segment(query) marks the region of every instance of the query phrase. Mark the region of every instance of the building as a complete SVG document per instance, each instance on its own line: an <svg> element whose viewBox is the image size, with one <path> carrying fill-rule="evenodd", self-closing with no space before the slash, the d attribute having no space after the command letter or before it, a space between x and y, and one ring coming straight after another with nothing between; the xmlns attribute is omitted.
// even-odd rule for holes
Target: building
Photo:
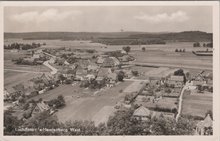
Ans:
<svg viewBox="0 0 220 141"><path fill-rule="evenodd" d="M99 68L99 66L93 63L87 66L89 67L87 68L88 70L88 72L98 72Z"/></svg>
<svg viewBox="0 0 220 141"><path fill-rule="evenodd" d="M108 77L109 81L110 86L111 85L113 85L118 81L118 77L117 73L113 72L111 73L109 73L107 77Z"/></svg>
<svg viewBox="0 0 220 141"><path fill-rule="evenodd" d="M208 114L203 121L198 122L197 126L196 127L196 134L199 135L208 135L212 134L213 122L210 115Z"/></svg>
<svg viewBox="0 0 220 141"><path fill-rule="evenodd" d="M102 56L98 56L100 57L97 57L97 59L96 63L99 64L103 64L105 59L106 58Z"/></svg>
<svg viewBox="0 0 220 141"><path fill-rule="evenodd" d="M192 85L194 86L198 86L198 85L202 86L202 85L206 84L206 80L204 76L203 75L204 71L201 72L194 77L191 82Z"/></svg>
<svg viewBox="0 0 220 141"><path fill-rule="evenodd" d="M102 66L105 67L118 67L120 64L120 62L117 58L113 57L107 57L109 58L105 58L103 63Z"/></svg>
<svg viewBox="0 0 220 141"><path fill-rule="evenodd" d="M46 85L52 84L53 82L53 76L49 73L45 73L39 78L42 79L43 83Z"/></svg>
<svg viewBox="0 0 220 141"><path fill-rule="evenodd" d="M50 108L44 101L40 101L42 102L37 103L35 107L32 112L32 114L36 114L46 111L50 110Z"/></svg>
<svg viewBox="0 0 220 141"><path fill-rule="evenodd" d="M138 120L145 121L151 119L152 111L151 111L145 107L143 106L141 106L135 110L133 114L133 117L137 119Z"/></svg>
<svg viewBox="0 0 220 141"><path fill-rule="evenodd" d="M173 85L175 87L182 87L184 84L184 76L178 76L172 75L168 80L168 82L167 80L168 85Z"/></svg>

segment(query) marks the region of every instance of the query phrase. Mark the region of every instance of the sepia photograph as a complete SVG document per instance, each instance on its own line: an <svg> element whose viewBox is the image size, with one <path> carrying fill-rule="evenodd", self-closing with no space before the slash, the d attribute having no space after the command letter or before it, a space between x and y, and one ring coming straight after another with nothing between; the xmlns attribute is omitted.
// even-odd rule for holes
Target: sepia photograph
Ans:
<svg viewBox="0 0 220 141"><path fill-rule="evenodd" d="M216 96L219 84L218 75L219 64L213 63L214 57L218 57L218 46L219 39L215 38L219 31L215 29L214 23L215 19L214 4L187 4L168 5L164 3L151 5L146 4L126 4L126 2L100 5L96 3L86 4L73 3L69 5L54 5L48 2L52 5L7 5L2 7L3 11L3 43L2 47L3 61L2 95L3 107L3 136L184 136L212 136L216 133L214 129L214 121L218 120L219 113L213 109L215 99L220 100ZM215 109L219 110L218 104Z"/></svg>

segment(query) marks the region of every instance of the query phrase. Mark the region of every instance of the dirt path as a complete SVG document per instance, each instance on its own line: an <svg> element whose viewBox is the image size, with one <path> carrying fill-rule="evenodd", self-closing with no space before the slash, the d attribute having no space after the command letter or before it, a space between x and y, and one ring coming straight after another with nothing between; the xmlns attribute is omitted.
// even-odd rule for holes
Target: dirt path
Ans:
<svg viewBox="0 0 220 141"><path fill-rule="evenodd" d="M5 69L3 70L10 71L20 72L29 73L44 73L46 72L34 71L23 70L13 69Z"/></svg>
<svg viewBox="0 0 220 141"><path fill-rule="evenodd" d="M184 91L186 90L188 86L188 82L186 82L186 83L182 89L181 92L179 99L178 113L176 117L176 121L178 121L178 119L181 113L182 108L182 104L183 102L182 103Z"/></svg>

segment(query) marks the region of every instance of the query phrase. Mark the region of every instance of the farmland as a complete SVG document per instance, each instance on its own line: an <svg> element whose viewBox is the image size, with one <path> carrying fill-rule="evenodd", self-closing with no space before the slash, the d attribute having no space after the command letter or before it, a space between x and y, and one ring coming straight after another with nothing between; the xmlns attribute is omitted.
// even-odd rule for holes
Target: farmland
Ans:
<svg viewBox="0 0 220 141"><path fill-rule="evenodd" d="M164 66L179 67L203 69L212 69L212 57L202 56L196 56L193 54L189 52L184 53L180 53L170 52L158 50L151 50L149 51L144 51L146 52L140 51L134 51L129 54L133 55L136 58L135 63L139 63L148 64L154 65L157 64L157 66Z"/></svg>
<svg viewBox="0 0 220 141"><path fill-rule="evenodd" d="M206 112L209 110L212 110L212 107L213 95L207 92L205 93L200 94L196 93L190 94L191 95L184 94L183 99L183 105L182 114L184 115L188 115L204 117Z"/></svg>
<svg viewBox="0 0 220 141"><path fill-rule="evenodd" d="M117 101L119 101L124 98L124 93L122 93L118 92L128 86L131 82L122 82L124 83L120 83L113 88L105 88L100 91L97 93L96 91L92 91L89 89L80 88L78 83L73 86L69 85L62 85L57 88L50 91L42 95L38 95L32 99L39 100L37 99L42 98L45 100L50 100L55 98L59 95L63 95L65 100L66 100L66 105L63 109L59 110L56 114L59 120L59 121L64 122L68 120L91 120L95 121L96 124L107 121L108 117L114 110L114 105L115 105Z"/></svg>
<svg viewBox="0 0 220 141"><path fill-rule="evenodd" d="M19 72L7 70L5 70L4 73L4 85L5 87L9 87L14 86L20 83L24 83L23 82L38 76L41 74L33 73Z"/></svg>

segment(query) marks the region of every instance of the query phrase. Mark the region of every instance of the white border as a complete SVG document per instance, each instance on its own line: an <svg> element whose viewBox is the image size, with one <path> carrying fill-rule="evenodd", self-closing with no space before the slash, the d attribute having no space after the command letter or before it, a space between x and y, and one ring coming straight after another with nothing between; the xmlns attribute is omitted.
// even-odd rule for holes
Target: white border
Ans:
<svg viewBox="0 0 220 141"><path fill-rule="evenodd" d="M1 103L2 108L0 108L0 140L13 141L11 140L22 141L27 140L38 141L43 139L49 141L59 140L63 140L68 141L73 139L76 140L88 140L92 141L99 140L136 140L140 141L151 140L161 140L165 141L176 140L187 141L191 140L210 141L219 141L220 139L219 135L220 131L220 124L219 120L220 115L219 110L220 112L220 106L219 102L220 98L219 93L219 82L220 78L219 73L219 58L219 16L219 1L91 1L93 2L87 1L73 1L75 2L49 1L40 2L34 1L21 2L15 1L11 1L9 2L0 2L0 43L1 47L0 52L0 58L2 61L0 61L1 68L0 71L0 77L2 84L0 87L2 94L0 95ZM214 77L213 84L214 90L213 102L214 124L214 136L109 136L51 136L3 136L3 77L3 72L4 74L3 68L3 30L4 32L3 23L3 8L6 6L184 6L213 6L213 42L214 46L213 67L213 71Z"/></svg>

